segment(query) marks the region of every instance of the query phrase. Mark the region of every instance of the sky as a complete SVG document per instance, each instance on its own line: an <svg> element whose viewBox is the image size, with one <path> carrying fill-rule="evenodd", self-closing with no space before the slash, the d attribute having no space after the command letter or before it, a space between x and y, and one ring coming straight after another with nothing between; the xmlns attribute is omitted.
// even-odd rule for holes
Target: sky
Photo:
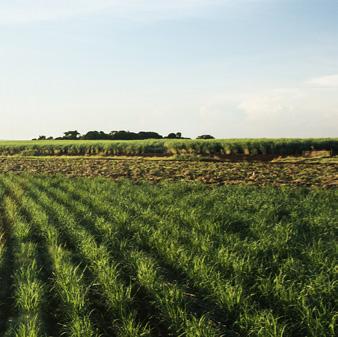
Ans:
<svg viewBox="0 0 338 337"><path fill-rule="evenodd" d="M29 139L42 135L60 136L66 130L77 130L82 133L92 130L156 131L164 135L170 132L182 132L187 138L209 133L218 138L274 137L338 137L338 0L84 0L0 0L0 139Z"/></svg>

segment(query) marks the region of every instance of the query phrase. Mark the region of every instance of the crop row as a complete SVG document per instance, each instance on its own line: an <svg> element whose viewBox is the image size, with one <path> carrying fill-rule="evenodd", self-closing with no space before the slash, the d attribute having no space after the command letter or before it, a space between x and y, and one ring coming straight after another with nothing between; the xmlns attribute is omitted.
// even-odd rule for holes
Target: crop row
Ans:
<svg viewBox="0 0 338 337"><path fill-rule="evenodd" d="M118 156L122 155L127 156L141 155L162 156L219 156L242 155L246 156L267 155L277 156L284 155L300 155L313 150L319 151L323 150L328 151L333 155L337 154L338 148L338 140L335 138L319 139L241 139L207 140L150 140L128 141L34 141L0 142L0 155L54 156L64 155L73 156L79 155Z"/></svg>
<svg viewBox="0 0 338 337"><path fill-rule="evenodd" d="M211 187L195 184L133 184L129 182L114 182L101 178L94 179L57 177L17 176L6 175L0 178L1 213L0 234L0 276L3 281L10 272L9 286L0 292L0 307L3 312L7 311L6 322L0 326L0 333L9 336L174 336L255 336L259 337L306 336L334 336L335 316L334 234L336 217L335 204L337 200L336 191L242 187Z"/></svg>

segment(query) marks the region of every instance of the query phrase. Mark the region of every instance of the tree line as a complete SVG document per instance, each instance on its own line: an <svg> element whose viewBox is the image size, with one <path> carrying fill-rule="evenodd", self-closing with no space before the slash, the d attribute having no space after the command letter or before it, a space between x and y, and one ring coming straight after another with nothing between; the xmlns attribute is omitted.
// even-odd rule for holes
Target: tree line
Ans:
<svg viewBox="0 0 338 337"><path fill-rule="evenodd" d="M190 138L183 137L181 132L171 133L170 132L167 136L163 136L156 132L148 131L132 132L123 130L119 131L111 131L110 133L106 133L102 131L90 131L82 135L76 130L72 131L66 131L63 136L54 138L50 136L46 136L42 135L37 138L32 139L35 140L96 140L135 140L158 139L188 139ZM210 135L202 135L196 138L199 139L214 139L214 137Z"/></svg>

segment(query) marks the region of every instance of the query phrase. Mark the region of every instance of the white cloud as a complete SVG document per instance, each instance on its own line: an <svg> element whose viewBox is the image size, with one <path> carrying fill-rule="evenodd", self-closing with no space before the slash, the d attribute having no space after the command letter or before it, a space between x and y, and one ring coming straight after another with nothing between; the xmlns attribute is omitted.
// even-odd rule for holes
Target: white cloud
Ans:
<svg viewBox="0 0 338 337"><path fill-rule="evenodd" d="M115 17L139 19L146 18L156 18L166 16L188 14L192 11L200 9L214 4L229 1L227 0L128 0L43 0L4 0L0 2L0 24L20 24L38 21L48 21L61 19L103 11L107 11Z"/></svg>
<svg viewBox="0 0 338 337"><path fill-rule="evenodd" d="M238 108L245 113L245 124L266 136L282 136L289 137L293 136L308 137L316 136L321 137L338 135L338 92L331 90L322 90L322 88L310 87L305 84L301 84L296 88L287 88L258 92L254 94L248 95L239 103ZM309 81L304 82L309 84Z"/></svg>
<svg viewBox="0 0 338 337"><path fill-rule="evenodd" d="M224 135L240 137L338 137L338 91L334 85L334 75L321 77L322 81L317 81L315 86L312 80L307 80L294 87L261 90L242 92L231 92L206 96L200 105L200 119L213 130L217 130L220 135ZM231 117L237 114L237 118Z"/></svg>
<svg viewBox="0 0 338 337"><path fill-rule="evenodd" d="M260 93L252 94L247 96L242 100L238 106L239 109L245 112L246 116L246 119L250 122L257 120L274 120L277 118L281 118L287 114L292 113L295 108L295 104L297 100L301 99L303 93L298 89L278 89Z"/></svg>
<svg viewBox="0 0 338 337"><path fill-rule="evenodd" d="M307 80L307 84L318 87L327 88L337 88L338 90L338 74L332 74L334 75L330 75L314 78L313 78L308 81Z"/></svg>

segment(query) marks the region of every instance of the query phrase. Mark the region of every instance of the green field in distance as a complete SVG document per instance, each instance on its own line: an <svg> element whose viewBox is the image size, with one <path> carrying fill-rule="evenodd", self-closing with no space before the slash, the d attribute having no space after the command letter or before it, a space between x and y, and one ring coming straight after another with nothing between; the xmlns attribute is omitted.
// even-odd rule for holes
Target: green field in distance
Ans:
<svg viewBox="0 0 338 337"><path fill-rule="evenodd" d="M118 155L133 156L137 155L166 156L184 155L199 156L221 156L242 155L246 156L267 155L275 156L300 155L310 151L327 151L331 155L336 155L338 151L338 138L306 139L262 139L238 139L192 140L172 140L166 139L160 140L106 141L62 140L40 141L0 141L0 155L47 156L70 155L68 156L81 155L116 156Z"/></svg>

